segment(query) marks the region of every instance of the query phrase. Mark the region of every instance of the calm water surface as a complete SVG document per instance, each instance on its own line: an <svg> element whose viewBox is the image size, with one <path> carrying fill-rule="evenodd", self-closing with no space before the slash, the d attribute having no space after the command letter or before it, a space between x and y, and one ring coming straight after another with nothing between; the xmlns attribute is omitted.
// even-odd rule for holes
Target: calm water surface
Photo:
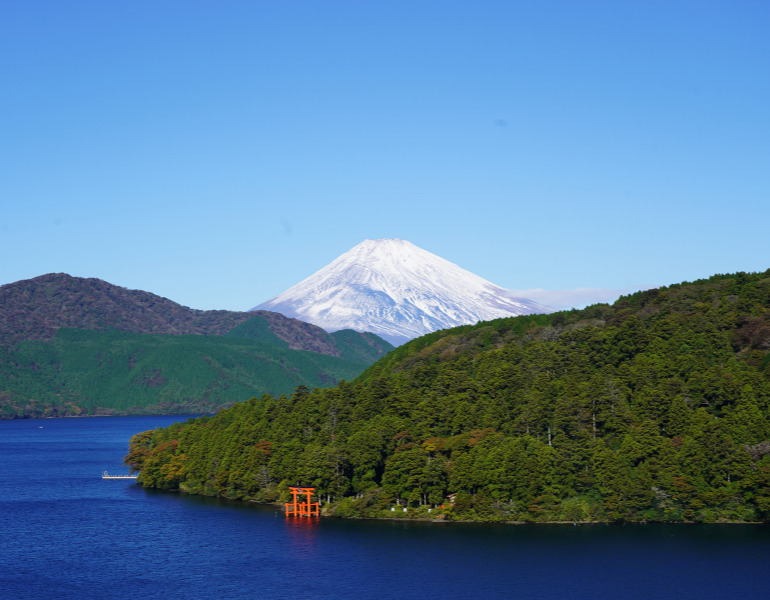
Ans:
<svg viewBox="0 0 770 600"><path fill-rule="evenodd" d="M101 480L103 469L118 473L131 434L174 422L174 417L111 418L0 421L0 599L228 599L355 598L359 599L536 598L681 599L770 599L770 528L759 526L513 526L322 520L311 523L288 521L274 508L142 490L131 481Z"/></svg>

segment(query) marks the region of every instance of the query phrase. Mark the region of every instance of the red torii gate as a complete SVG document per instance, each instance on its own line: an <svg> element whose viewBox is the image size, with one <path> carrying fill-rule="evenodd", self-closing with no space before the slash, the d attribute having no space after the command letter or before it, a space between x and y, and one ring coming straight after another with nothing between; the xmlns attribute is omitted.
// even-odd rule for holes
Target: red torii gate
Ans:
<svg viewBox="0 0 770 600"><path fill-rule="evenodd" d="M311 498L314 493L316 488L310 487L288 486L293 496L292 501L285 504L286 516L309 517L316 517L320 516L320 502L311 502ZM307 496L301 500L300 496Z"/></svg>

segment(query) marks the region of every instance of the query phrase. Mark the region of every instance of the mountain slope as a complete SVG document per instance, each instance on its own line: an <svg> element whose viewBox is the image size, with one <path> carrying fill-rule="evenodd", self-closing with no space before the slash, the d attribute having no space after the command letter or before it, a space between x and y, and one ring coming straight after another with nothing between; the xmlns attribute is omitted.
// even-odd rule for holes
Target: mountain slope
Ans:
<svg viewBox="0 0 770 600"><path fill-rule="evenodd" d="M22 340L51 340L60 326L93 330L116 329L137 333L221 335L254 315L230 311L205 311L193 310L148 292L126 289L95 278L80 278L61 273L53 273L0 286L0 342L7 344Z"/></svg>
<svg viewBox="0 0 770 600"><path fill-rule="evenodd" d="M123 288L95 278L77 278L59 272L0 286L0 345L7 345L26 340L52 340L61 327L100 331L110 329L136 333L179 335L226 335L243 337L266 336L263 341L267 339L293 350L305 350L341 357L335 338L319 327L275 312L259 311L195 310L148 292ZM360 336L358 342L362 350L373 347L372 339ZM391 350L390 345L379 342L373 345L379 348L375 358Z"/></svg>
<svg viewBox="0 0 770 600"><path fill-rule="evenodd" d="M550 312L547 307L525 299L509 298L505 290L450 262L400 239L366 240L308 278L254 309L271 310L316 324L327 330L351 329L372 332L397 345L426 333L459 325L513 315Z"/></svg>
<svg viewBox="0 0 770 600"><path fill-rule="evenodd" d="M290 350L250 339L221 336L138 334L114 330L94 331L61 328L53 341L23 341L12 350L0 355L0 419L27 416L62 416L88 414L169 414L215 412L222 407L255 396L289 394L298 386L327 387L345 379L354 379L368 363L313 352Z"/></svg>
<svg viewBox="0 0 770 600"><path fill-rule="evenodd" d="M441 518L504 521L619 521L722 522L770 521L770 270L764 273L727 275L633 294L613 304L550 314L505 318L426 335L394 350L352 382L328 389L297 389L290 399L261 398L238 404L214 417L135 436L126 462L141 471L139 482L146 486L256 500L280 500L285 480L316 487L328 513L343 516Z"/></svg>
<svg viewBox="0 0 770 600"><path fill-rule="evenodd" d="M97 279L80 279L58 273L0 286L0 418L81 414L114 414L212 410L255 395L288 393L298 385L328 386L353 377L393 347L377 336L350 331L329 333L316 326L272 312L196 311L144 291L128 290Z"/></svg>

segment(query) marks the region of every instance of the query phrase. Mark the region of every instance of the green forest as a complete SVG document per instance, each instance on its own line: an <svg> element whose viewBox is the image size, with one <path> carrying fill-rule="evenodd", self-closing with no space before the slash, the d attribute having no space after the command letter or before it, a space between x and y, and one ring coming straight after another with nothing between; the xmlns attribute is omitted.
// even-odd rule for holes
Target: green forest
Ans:
<svg viewBox="0 0 770 600"><path fill-rule="evenodd" d="M285 502L287 485L316 486L326 515L372 518L419 518L519 522L745 522L770 521L770 270L763 273L737 273L635 293L612 304L556 313L508 318L432 333L395 349L354 379L323 390L304 383L290 393L261 395L238 403L213 415L134 435L125 460L146 487L260 502Z"/></svg>
<svg viewBox="0 0 770 600"><path fill-rule="evenodd" d="M272 333L262 317L254 317L224 335L160 335L133 333L114 329L103 331L61 328L51 341L32 340L19 342L11 347L0 346L0 418L67 416L102 414L152 414L209 413L253 395L290 393L296 386L329 387L342 380L354 378L391 346L375 336L370 337L350 331L334 332L330 337L339 350L339 356L290 349L289 344Z"/></svg>

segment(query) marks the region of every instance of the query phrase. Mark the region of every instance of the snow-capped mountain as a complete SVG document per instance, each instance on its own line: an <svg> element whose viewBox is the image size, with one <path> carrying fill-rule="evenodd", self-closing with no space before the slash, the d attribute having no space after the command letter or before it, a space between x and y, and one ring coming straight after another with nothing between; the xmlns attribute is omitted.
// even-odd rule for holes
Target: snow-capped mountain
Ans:
<svg viewBox="0 0 770 600"><path fill-rule="evenodd" d="M317 325L331 332L342 329L373 332L396 345L436 330L514 315L551 312L550 307L522 298L511 298L506 290L452 263L401 239L382 239L364 241L309 277L253 310L270 310Z"/></svg>

